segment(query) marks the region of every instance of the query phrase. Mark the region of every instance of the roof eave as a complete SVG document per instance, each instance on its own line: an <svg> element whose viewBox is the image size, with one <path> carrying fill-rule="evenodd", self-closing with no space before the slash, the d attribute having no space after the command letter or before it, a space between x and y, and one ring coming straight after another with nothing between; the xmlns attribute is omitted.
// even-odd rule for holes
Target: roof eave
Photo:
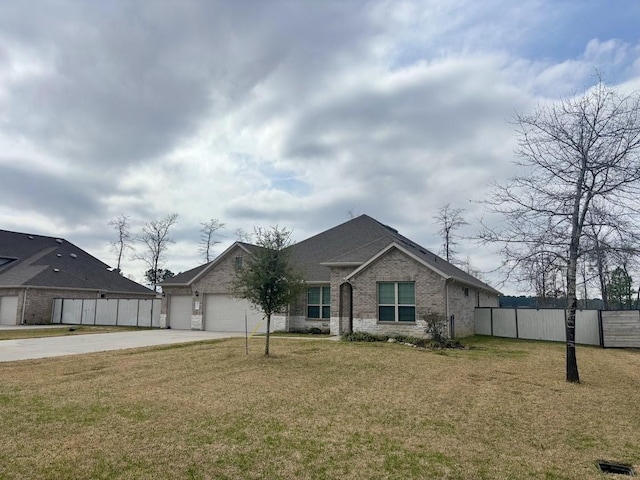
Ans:
<svg viewBox="0 0 640 480"><path fill-rule="evenodd" d="M329 267L358 267L366 263L361 261L357 262L353 261L355 262L322 262L318 265Z"/></svg>

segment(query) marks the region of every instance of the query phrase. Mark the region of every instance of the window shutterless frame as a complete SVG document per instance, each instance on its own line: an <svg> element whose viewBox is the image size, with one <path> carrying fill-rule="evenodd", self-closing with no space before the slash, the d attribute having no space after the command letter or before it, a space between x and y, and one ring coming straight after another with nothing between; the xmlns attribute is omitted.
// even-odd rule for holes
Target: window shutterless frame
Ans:
<svg viewBox="0 0 640 480"><path fill-rule="evenodd" d="M309 287L307 290L307 319L330 319L330 307L331 303L330 286L318 286L316 287Z"/></svg>
<svg viewBox="0 0 640 480"><path fill-rule="evenodd" d="M378 322L415 322L415 282L378 282L377 286L378 300Z"/></svg>

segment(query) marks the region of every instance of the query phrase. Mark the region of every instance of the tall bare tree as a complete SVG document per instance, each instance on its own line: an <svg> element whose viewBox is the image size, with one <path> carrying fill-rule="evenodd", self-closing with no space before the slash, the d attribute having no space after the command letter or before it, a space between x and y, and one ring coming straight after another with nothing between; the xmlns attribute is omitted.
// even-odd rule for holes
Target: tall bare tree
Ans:
<svg viewBox="0 0 640 480"><path fill-rule="evenodd" d="M121 262L126 250L133 249L132 242L132 238L130 232L130 217L124 214L122 214L117 217L109 221L108 224L116 231L117 239L111 242L112 249L117 254L117 269L120 274L121 272Z"/></svg>
<svg viewBox="0 0 640 480"><path fill-rule="evenodd" d="M505 185L496 184L494 192L488 203L493 211L502 215L502 223L492 227L485 223L481 237L487 242L501 242L505 265L509 272L522 266L523 252L531 251L531 246L539 246L553 253L563 260L566 270L566 289L569 312L566 323L566 381L580 382L575 349L576 276L578 260L587 253L585 239L594 221L612 231L624 232L636 240L640 238L635 205L640 194L640 94L625 95L607 86L599 79L596 85L580 95L539 106L532 114L516 115L519 165L524 173L514 177ZM598 215L589 215L597 209Z"/></svg>
<svg viewBox="0 0 640 480"><path fill-rule="evenodd" d="M200 247L199 250L203 257L206 263L210 262L212 259L212 247L221 242L217 239L222 235L218 232L224 228L225 224L216 219L213 218L205 222L202 222L200 232L201 234L199 243Z"/></svg>
<svg viewBox="0 0 640 480"><path fill-rule="evenodd" d="M440 228L438 233L441 237L443 242L442 246L442 250L446 260L450 262L453 261L456 253L455 247L459 243L457 243L455 231L459 228L468 224L462 216L464 209L456 208L452 208L450 204L448 203L439 209L437 214L433 217Z"/></svg>
<svg viewBox="0 0 640 480"><path fill-rule="evenodd" d="M149 276L155 292L157 290L157 286L162 280L162 271L164 263L164 256L169 244L175 242L169 236L169 230L177 221L178 217L178 213L172 213L162 219L150 221L144 224L137 240L144 244L144 252L134 256L134 258L144 261L150 272Z"/></svg>

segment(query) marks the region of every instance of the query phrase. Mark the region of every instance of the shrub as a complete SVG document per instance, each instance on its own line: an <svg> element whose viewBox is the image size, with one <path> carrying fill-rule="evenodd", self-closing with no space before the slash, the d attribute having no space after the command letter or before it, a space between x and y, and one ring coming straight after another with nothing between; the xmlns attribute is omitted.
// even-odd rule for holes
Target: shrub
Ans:
<svg viewBox="0 0 640 480"><path fill-rule="evenodd" d="M358 331L358 332L345 333L341 337L343 341L358 342L386 342L389 337L382 335L370 334L372 333Z"/></svg>
<svg viewBox="0 0 640 480"><path fill-rule="evenodd" d="M432 312L429 312L425 315L423 315L423 319L426 323L425 331L431 337L431 343L435 346L444 346L450 341L447 337L447 320L445 316L441 314Z"/></svg>

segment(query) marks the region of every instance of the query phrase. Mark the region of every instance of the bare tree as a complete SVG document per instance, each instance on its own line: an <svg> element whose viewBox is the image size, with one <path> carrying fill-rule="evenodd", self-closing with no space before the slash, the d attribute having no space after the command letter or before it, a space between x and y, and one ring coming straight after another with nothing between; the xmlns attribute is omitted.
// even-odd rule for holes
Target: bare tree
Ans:
<svg viewBox="0 0 640 480"><path fill-rule="evenodd" d="M236 237L237 241L246 243L250 243L252 240L253 236L254 235L250 233L241 228L237 228L234 232L234 234Z"/></svg>
<svg viewBox="0 0 640 480"><path fill-rule="evenodd" d="M141 232L136 239L145 245L144 253L135 255L134 258L144 261L146 265L151 272L149 276L155 292L157 289L157 285L161 282L162 269L164 261L164 255L169 243L175 243L169 236L169 230L177 221L178 217L177 213L168 214L164 219L149 221L143 225Z"/></svg>
<svg viewBox="0 0 640 480"><path fill-rule="evenodd" d="M516 116L519 162L524 174L512 178L507 185L496 184L493 195L488 202L492 211L502 215L502 222L496 227L490 227L485 223L481 236L485 242L501 243L507 272L523 266L523 258L532 246L540 246L563 260L566 270L566 290L569 312L566 323L566 381L579 383L579 376L575 350L576 278L578 262L587 252L585 239L594 222L612 232L623 232L637 241L640 237L635 206L640 190L640 95L636 93L626 96L607 86L600 79L596 85L580 95L538 107L532 114Z"/></svg>
<svg viewBox="0 0 640 480"><path fill-rule="evenodd" d="M446 260L450 262L454 261L455 254L457 253L454 249L457 244L455 232L457 229L468 224L462 216L464 209L460 209L452 208L449 203L448 203L439 209L437 214L433 217L441 228L438 232L443 241L442 250Z"/></svg>
<svg viewBox="0 0 640 480"><path fill-rule="evenodd" d="M212 247L221 242L217 239L220 237L219 231L224 228L225 224L216 219L213 218L208 221L200 223L201 227L200 233L201 233L199 244L200 248L199 250L203 257L206 263L210 262L212 258Z"/></svg>
<svg viewBox="0 0 640 480"><path fill-rule="evenodd" d="M113 227L117 234L117 239L111 242L112 249L117 254L117 271L121 274L121 261L127 249L133 249L130 231L130 217L124 214L122 214L117 217L109 221L108 224Z"/></svg>

